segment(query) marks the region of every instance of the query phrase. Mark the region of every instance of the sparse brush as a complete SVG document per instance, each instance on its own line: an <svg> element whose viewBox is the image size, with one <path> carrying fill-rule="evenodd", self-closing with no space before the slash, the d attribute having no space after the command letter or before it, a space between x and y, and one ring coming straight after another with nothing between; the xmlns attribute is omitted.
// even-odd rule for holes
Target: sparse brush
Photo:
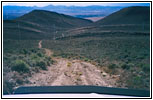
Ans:
<svg viewBox="0 0 153 100"><path fill-rule="evenodd" d="M41 69L46 70L47 70L47 63L44 61L40 61L38 62L37 62L36 66L39 66Z"/></svg>
<svg viewBox="0 0 153 100"><path fill-rule="evenodd" d="M124 64L120 67L123 69L127 69L126 70L130 69L130 65L126 64Z"/></svg>
<svg viewBox="0 0 153 100"><path fill-rule="evenodd" d="M83 73L81 72L77 72L77 73L80 77Z"/></svg>
<svg viewBox="0 0 153 100"><path fill-rule="evenodd" d="M26 73L27 72L30 70L29 65L27 64L22 60L16 60L13 64L11 68L13 71L22 72Z"/></svg>
<svg viewBox="0 0 153 100"><path fill-rule="evenodd" d="M77 77L76 80L78 81L82 81L80 77Z"/></svg>
<svg viewBox="0 0 153 100"><path fill-rule="evenodd" d="M111 64L107 67L110 69L113 69L117 67L116 64Z"/></svg>
<svg viewBox="0 0 153 100"><path fill-rule="evenodd" d="M71 67L72 65L72 63L71 62L67 62L67 67Z"/></svg>

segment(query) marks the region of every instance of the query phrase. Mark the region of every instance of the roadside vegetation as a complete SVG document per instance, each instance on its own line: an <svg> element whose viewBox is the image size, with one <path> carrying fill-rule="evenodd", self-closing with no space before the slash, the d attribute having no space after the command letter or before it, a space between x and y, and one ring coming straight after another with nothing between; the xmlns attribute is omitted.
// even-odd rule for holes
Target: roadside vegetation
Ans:
<svg viewBox="0 0 153 100"><path fill-rule="evenodd" d="M8 93L12 92L14 88L23 84L28 83L28 82L27 78L31 76L31 75L40 71L41 70L47 70L47 66L51 66L53 63L53 61L51 57L45 55L45 50L37 48L36 46L35 43L36 41L33 40L33 42L25 41L20 41L19 45L18 42L19 41L11 40L13 41L9 40L4 42L9 44L8 46L6 43L4 47L5 48L10 48L7 50L8 49L4 49L4 53L3 57L4 63L3 71L4 79L3 85L4 83L4 93ZM9 45L13 45L11 46L13 47L9 46ZM37 45L38 47L38 42ZM35 46L33 46L34 44ZM19 46L20 45L22 46ZM10 50L12 51L9 51Z"/></svg>
<svg viewBox="0 0 153 100"><path fill-rule="evenodd" d="M149 90L150 86L150 46L149 35L138 35L134 36L130 35L123 36L125 35L118 36L120 35L109 35L98 37L91 37L85 36L87 37L72 38L61 40L63 39L55 40L50 40L44 39L42 43L43 48L46 48L51 50L54 52L53 57L60 57L70 59L70 60L77 59L84 61L89 62L97 66L98 66L106 72L113 76L114 74L119 76L118 82L118 87L127 88L142 89ZM4 82L3 80L4 86L4 93L12 93L15 88L23 84L28 83L27 78L31 76L32 74L37 73L41 70L47 70L47 66L51 66L53 62L52 58L45 55L45 49L38 49L38 44L40 40L17 40L5 39L4 42L3 68ZM67 67L71 67L71 63L67 63Z"/></svg>
<svg viewBox="0 0 153 100"><path fill-rule="evenodd" d="M53 56L64 57L62 58L73 59L79 59L85 61L90 62L98 66L99 66L107 72L113 75L120 75L120 78L118 82L120 83L119 87L123 87L139 89L149 89L150 83L149 85L150 79L150 51L149 44L150 46L149 37L150 36L140 36L142 35L135 36L131 35L121 36L115 35L109 36L110 35L103 37L91 37L75 38L73 39L71 38L63 40L55 40L57 41L51 40L44 40L42 44L46 48L53 50L54 54Z"/></svg>

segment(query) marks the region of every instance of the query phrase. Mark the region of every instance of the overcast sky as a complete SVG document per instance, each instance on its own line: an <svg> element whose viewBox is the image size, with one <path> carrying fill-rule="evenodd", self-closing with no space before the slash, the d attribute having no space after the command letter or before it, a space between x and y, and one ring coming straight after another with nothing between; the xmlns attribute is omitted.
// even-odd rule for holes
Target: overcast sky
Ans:
<svg viewBox="0 0 153 100"><path fill-rule="evenodd" d="M132 3L134 2L130 3L112 3L98 2L9 2L11 3L7 2L3 2L3 6L6 5L11 5L26 6L36 6L41 7L49 5L57 5L72 6L87 6L94 5L109 6L150 6L150 4L148 3Z"/></svg>

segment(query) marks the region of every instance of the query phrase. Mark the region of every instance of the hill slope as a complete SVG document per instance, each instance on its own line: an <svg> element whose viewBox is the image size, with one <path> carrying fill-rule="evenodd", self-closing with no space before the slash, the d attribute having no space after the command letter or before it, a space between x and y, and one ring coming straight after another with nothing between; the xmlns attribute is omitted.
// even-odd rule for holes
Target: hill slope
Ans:
<svg viewBox="0 0 153 100"><path fill-rule="evenodd" d="M33 11L18 18L15 20L21 21L25 21L35 23L46 26L51 25L51 26L55 25L57 27L62 27L66 28L77 27L85 26L93 22L91 22L91 21L79 18L77 18L70 16L62 14L59 14L55 12L53 12L42 10L33 10Z"/></svg>
<svg viewBox="0 0 153 100"><path fill-rule="evenodd" d="M100 20L93 24L96 25L109 25L124 24L149 24L150 20L150 8L148 7L142 7L137 6L133 7L130 7L121 9L121 10L114 13Z"/></svg>
<svg viewBox="0 0 153 100"><path fill-rule="evenodd" d="M60 31L64 31L68 29L85 26L90 24L93 22L91 21L79 18L77 18L62 14L59 14L55 12L46 11L42 10L33 10L33 11L18 18L14 20L9 21L5 20L4 21L4 38L15 39L35 39L50 38L50 39L59 35L61 35L62 32Z"/></svg>

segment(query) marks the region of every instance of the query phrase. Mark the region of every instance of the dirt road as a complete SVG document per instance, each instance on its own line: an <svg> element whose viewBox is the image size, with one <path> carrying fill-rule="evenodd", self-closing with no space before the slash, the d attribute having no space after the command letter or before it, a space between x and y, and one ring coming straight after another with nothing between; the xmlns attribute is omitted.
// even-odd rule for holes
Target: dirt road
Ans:
<svg viewBox="0 0 153 100"><path fill-rule="evenodd" d="M53 53L51 50L44 48L43 48L45 51L47 56L51 56ZM38 45L38 49L39 47L41 50L42 46L42 41L43 40L39 41Z"/></svg>
<svg viewBox="0 0 153 100"><path fill-rule="evenodd" d="M42 70L38 73L33 74L31 78L30 76L28 80L30 81L30 83L25 85L28 86L52 86L69 85L92 85L103 86L112 87L116 87L116 79L113 78L108 74L102 70L100 69L96 66L91 64L91 63L78 60L70 60L62 58L53 58L57 63L51 66L48 66L48 70L46 71ZM46 50L46 54L49 56L50 56L54 53L47 49ZM39 46L40 48L42 47L41 45L42 41L39 42Z"/></svg>
<svg viewBox="0 0 153 100"><path fill-rule="evenodd" d="M43 40L39 41L38 46L38 48L42 48L42 41Z"/></svg>

